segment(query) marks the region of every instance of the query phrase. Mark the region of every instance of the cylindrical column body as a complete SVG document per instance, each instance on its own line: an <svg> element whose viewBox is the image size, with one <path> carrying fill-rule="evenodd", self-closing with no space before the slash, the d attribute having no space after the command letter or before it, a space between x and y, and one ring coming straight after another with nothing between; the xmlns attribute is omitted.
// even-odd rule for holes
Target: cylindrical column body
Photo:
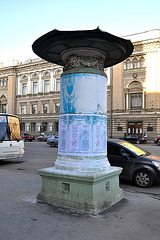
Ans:
<svg viewBox="0 0 160 240"><path fill-rule="evenodd" d="M73 55L73 51L62 56L66 64L64 73L62 75L61 80L60 103L59 130L59 135L58 156L55 165L56 169L76 172L80 174L85 173L108 171L110 169L110 165L107 159L107 78L105 74L102 70L103 54L97 51L81 50L75 49L76 54ZM87 56L91 54L91 58Z"/></svg>

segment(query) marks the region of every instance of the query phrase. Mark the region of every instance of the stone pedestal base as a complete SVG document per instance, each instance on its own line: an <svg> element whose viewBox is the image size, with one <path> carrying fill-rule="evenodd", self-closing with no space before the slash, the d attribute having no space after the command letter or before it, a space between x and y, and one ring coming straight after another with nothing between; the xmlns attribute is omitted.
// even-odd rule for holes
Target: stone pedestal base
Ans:
<svg viewBox="0 0 160 240"><path fill-rule="evenodd" d="M76 173L66 172L65 173L52 167L48 168L39 170L39 174L42 178L42 189L36 198L40 201L45 202L59 207L68 208L72 210L76 210L77 212L81 212L93 214L97 214L103 211L118 202L123 198L123 191L119 187L119 175L121 172L121 168L113 167L108 171L102 174L94 173L91 175L83 174L83 176Z"/></svg>

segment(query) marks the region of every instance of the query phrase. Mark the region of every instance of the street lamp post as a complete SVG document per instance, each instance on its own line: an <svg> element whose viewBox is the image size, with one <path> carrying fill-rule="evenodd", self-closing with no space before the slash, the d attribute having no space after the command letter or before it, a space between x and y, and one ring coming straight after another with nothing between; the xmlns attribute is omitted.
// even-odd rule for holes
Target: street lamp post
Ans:
<svg viewBox="0 0 160 240"><path fill-rule="evenodd" d="M132 43L128 40L116 37L97 28L96 30L82 31L62 31L54 30L44 35L35 41L33 45L33 51L42 58L50 62L64 66L64 70L61 79L60 102L59 131L58 155L54 167L39 170L39 173L42 178L42 189L38 196L38 200L53 204L58 206L65 207L79 211L96 214L111 206L119 201L123 198L123 191L119 187L119 175L122 169L117 167L111 167L107 157L107 79L104 71L104 67L112 66L122 61L132 53L133 49Z"/></svg>

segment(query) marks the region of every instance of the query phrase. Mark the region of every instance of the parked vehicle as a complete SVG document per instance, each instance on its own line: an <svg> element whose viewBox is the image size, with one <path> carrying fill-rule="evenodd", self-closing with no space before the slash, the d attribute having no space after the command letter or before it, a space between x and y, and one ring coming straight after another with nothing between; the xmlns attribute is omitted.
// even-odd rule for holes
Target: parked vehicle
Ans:
<svg viewBox="0 0 160 240"><path fill-rule="evenodd" d="M3 113L0 113L0 160L5 159L22 158L24 154L25 150L24 149L24 142L21 137L21 132L20 123L21 121L19 117L15 115Z"/></svg>
<svg viewBox="0 0 160 240"><path fill-rule="evenodd" d="M128 136L123 136L125 137L121 138L120 139L133 143L139 144L146 143L147 142L147 138L146 137L142 137L137 135L126 135Z"/></svg>
<svg viewBox="0 0 160 240"><path fill-rule="evenodd" d="M35 136L31 136L31 135L27 133L23 133L21 136L24 141L28 141L32 142L32 140L35 140Z"/></svg>
<svg viewBox="0 0 160 240"><path fill-rule="evenodd" d="M160 147L160 139L157 143L157 145L159 145Z"/></svg>
<svg viewBox="0 0 160 240"><path fill-rule="evenodd" d="M50 134L46 134L42 135L38 137L37 136L37 140L41 141L45 141L46 142L48 138L52 137L54 135Z"/></svg>
<svg viewBox="0 0 160 240"><path fill-rule="evenodd" d="M109 139L107 142L108 155L108 159L109 161L112 166L118 166L123 168L121 175L120 173L120 178L132 181L136 186L144 188L151 187L154 182L160 182L160 157L152 155L152 154L146 151L141 149L130 143L122 140L115 140Z"/></svg>
<svg viewBox="0 0 160 240"><path fill-rule="evenodd" d="M51 146L52 147L58 146L58 134L53 136L52 137L47 139L47 144Z"/></svg>
<svg viewBox="0 0 160 240"><path fill-rule="evenodd" d="M158 142L160 139L160 137L156 137L154 140L154 143L158 143Z"/></svg>

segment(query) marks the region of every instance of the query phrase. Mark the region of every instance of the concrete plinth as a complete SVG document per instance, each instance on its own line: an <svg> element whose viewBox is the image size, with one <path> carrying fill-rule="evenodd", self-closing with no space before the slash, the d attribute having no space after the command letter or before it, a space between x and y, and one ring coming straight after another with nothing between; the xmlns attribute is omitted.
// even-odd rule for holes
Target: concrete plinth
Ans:
<svg viewBox="0 0 160 240"><path fill-rule="evenodd" d="M123 198L123 191L119 187L119 175L121 172L121 168L115 167L111 167L110 170L105 173L101 174L87 175L80 176L77 174L69 173L69 172L65 174L61 171L57 171L57 170L51 167L46 169L39 170L39 173L42 178L42 189L38 196L38 200L44 202L52 204L55 206L66 208L86 213L95 214L95 215L104 210L108 208L118 202Z"/></svg>

